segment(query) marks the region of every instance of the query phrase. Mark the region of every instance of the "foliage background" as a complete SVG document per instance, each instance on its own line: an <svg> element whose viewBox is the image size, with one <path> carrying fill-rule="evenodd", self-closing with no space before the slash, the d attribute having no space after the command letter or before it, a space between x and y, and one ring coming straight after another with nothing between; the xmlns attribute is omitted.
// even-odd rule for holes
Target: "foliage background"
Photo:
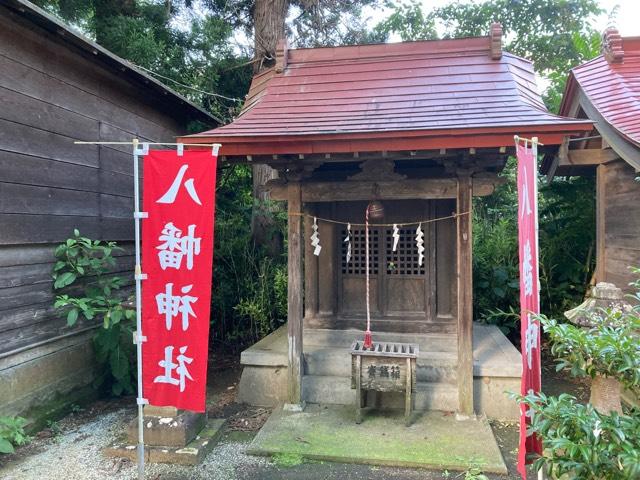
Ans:
<svg viewBox="0 0 640 480"><path fill-rule="evenodd" d="M603 14L596 0L497 0L462 4L455 1L444 7L426 10L416 1L360 0L288 0L286 33L292 46L314 46L385 41L391 37L412 40L485 35L492 21L502 22L507 51L531 59L548 87L543 98L551 111L557 111L568 69L598 54L599 34L591 27L594 16ZM145 69L185 96L212 112L225 124L237 114L251 79L253 63L253 12L258 0L34 0L40 5L125 59ZM282 324L286 316L286 258L269 256L262 246L252 244L249 228L253 206L250 169L235 166L221 173L218 194L212 325L212 337L238 349ZM540 184L540 224L542 311L554 315L580 301L592 274L594 259L594 178L557 178L549 185ZM510 161L503 175L509 180L491 197L475 201L474 238L475 318L498 325L515 340L516 317L512 314L517 304L517 258L515 213L514 162ZM373 22L364 12L384 8L390 13L381 22ZM283 218L273 227L285 233Z"/></svg>

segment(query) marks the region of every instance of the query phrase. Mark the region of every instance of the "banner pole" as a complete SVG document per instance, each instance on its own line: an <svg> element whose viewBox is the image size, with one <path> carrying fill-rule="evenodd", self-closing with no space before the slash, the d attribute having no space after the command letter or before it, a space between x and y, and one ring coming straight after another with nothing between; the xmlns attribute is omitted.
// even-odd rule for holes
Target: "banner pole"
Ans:
<svg viewBox="0 0 640 480"><path fill-rule="evenodd" d="M138 396L137 400L138 416L138 443L137 447L138 467L138 480L144 480L145 473L144 442L144 414L143 407L146 402L143 395L142 358L142 344L145 338L142 331L141 304L141 283L143 276L141 270L140 237L140 220L143 216L140 211L139 184L139 159L140 151L138 145L138 139L133 139L134 179L134 214L135 236L135 278L136 300L136 327L135 340L137 355L137 384Z"/></svg>

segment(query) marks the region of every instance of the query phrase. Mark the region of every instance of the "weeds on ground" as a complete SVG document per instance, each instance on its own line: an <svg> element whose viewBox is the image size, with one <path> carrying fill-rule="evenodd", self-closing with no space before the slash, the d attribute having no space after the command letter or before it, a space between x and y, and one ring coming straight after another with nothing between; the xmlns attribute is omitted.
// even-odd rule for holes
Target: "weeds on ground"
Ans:
<svg viewBox="0 0 640 480"><path fill-rule="evenodd" d="M12 417L4 416L0 418L0 454L8 454L14 452L14 447L28 443L31 439L24 431L24 427L26 423L26 419L19 417Z"/></svg>
<svg viewBox="0 0 640 480"><path fill-rule="evenodd" d="M472 468L464 472L464 480L489 480L487 476L483 474L481 470L478 468Z"/></svg>
<svg viewBox="0 0 640 480"><path fill-rule="evenodd" d="M272 461L279 467L285 467L283 468L293 467L302 464L304 460L302 456L298 454L286 453L277 453L272 456Z"/></svg>

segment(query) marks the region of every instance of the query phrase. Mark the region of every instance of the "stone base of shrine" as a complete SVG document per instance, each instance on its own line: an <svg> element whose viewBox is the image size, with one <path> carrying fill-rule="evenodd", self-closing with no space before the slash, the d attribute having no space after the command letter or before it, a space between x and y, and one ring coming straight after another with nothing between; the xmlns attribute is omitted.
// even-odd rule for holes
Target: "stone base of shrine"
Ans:
<svg viewBox="0 0 640 480"><path fill-rule="evenodd" d="M189 443L185 446L181 447L157 446L145 446L145 462L150 463L168 463L182 465L196 465L201 463L209 452L213 449L222 434L225 421L224 419L211 419L196 437ZM122 438L105 448L104 452L104 456L117 458L122 457L127 458L134 462L137 462L137 445L128 441L127 435L123 435Z"/></svg>
<svg viewBox="0 0 640 480"><path fill-rule="evenodd" d="M486 418L457 420L454 415L433 411L413 414L410 427L405 426L403 411L366 410L362 424L355 424L355 408L349 406L325 405L308 405L304 412L297 413L287 412L280 408L276 409L249 446L248 453L255 455L296 455L312 460L400 467L432 468L465 471L475 467L486 473L507 474L507 469L491 428Z"/></svg>
<svg viewBox="0 0 640 480"><path fill-rule="evenodd" d="M144 417L145 461L151 463L168 463L184 465L198 465L216 444L222 433L225 419L215 419L207 420L206 414L200 414L168 407L145 406ZM137 417L130 424L125 434L115 442L104 450L104 454L109 457L122 457L137 461Z"/></svg>
<svg viewBox="0 0 640 480"><path fill-rule="evenodd" d="M519 420L519 410L517 404L507 396L506 392L519 392L522 368L520 354L496 326L474 324L473 358L474 362L474 406L476 413L483 414L492 419L514 421ZM362 337L362 331L348 330L308 329L303 333L304 373L302 387L303 400L310 404L355 405L355 391L351 387L351 367L350 348L352 341ZM419 344L420 352L417 362L417 386L415 396L415 410L420 411L455 411L458 405L456 336L449 334L414 334L374 333L376 341L415 343ZM257 406L273 407L287 402L287 331L285 325L241 353L243 369L238 392L238 401ZM400 408L403 404L402 396L389 393L372 398L368 403L384 408Z"/></svg>

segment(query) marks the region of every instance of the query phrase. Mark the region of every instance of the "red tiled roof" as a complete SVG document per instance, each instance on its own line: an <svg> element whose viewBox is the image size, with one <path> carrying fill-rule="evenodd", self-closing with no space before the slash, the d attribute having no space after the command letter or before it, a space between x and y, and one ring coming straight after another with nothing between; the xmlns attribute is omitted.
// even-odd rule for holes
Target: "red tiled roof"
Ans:
<svg viewBox="0 0 640 480"><path fill-rule="evenodd" d="M640 37L622 39L622 45L623 57L610 63L603 54L571 70L566 93L561 108L561 113L566 113L569 109L576 83L578 84L590 102L608 123L624 137L639 147L640 144Z"/></svg>
<svg viewBox="0 0 640 480"><path fill-rule="evenodd" d="M243 111L231 124L190 137L192 141L206 137L224 145L263 142L271 145L314 140L314 151L321 152L334 147L321 144L323 139L337 141L409 137L414 139L430 137L433 147L449 147L454 137L474 134L485 136L482 144L471 143L459 146L495 146L510 145L514 134L555 132L555 137L546 139L551 143L559 143L564 135L590 130L590 123L556 116L546 110L537 91L532 63L505 52L500 59L492 60L490 37L293 50L288 51L286 67L280 74L273 68L254 77ZM341 149L363 148L362 144L348 146L343 142ZM242 148L237 147L233 150L242 154Z"/></svg>

